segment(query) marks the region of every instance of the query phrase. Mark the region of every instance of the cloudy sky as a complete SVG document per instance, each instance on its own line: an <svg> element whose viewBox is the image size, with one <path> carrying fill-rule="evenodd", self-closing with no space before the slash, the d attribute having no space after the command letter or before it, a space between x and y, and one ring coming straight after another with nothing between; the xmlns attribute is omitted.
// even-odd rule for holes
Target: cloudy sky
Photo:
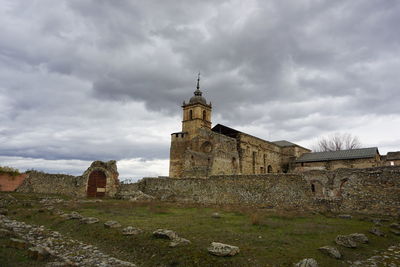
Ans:
<svg viewBox="0 0 400 267"><path fill-rule="evenodd" d="M400 1L359 0L337 1L325 0L209 1L59 0L0 0L0 165L78 175L82 173L93 160L118 160L120 177L136 179L145 176L168 175L170 133L181 130L181 103L194 93L197 71L202 73L201 87L206 98L213 103L213 125L220 123L271 141L285 139L311 148L317 138L337 132L356 134L365 147L378 146L382 154L400 149L400 35L398 29L400 22Z"/></svg>

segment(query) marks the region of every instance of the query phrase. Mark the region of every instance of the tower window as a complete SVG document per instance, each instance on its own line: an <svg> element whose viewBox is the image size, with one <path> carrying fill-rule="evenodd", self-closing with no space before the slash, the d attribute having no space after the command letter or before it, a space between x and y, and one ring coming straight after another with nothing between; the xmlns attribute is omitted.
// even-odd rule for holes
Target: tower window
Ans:
<svg viewBox="0 0 400 267"><path fill-rule="evenodd" d="M203 120L206 120L206 111L204 109L203 114Z"/></svg>
<svg viewBox="0 0 400 267"><path fill-rule="evenodd" d="M193 112L191 109L189 112L189 118L190 120L193 119Z"/></svg>

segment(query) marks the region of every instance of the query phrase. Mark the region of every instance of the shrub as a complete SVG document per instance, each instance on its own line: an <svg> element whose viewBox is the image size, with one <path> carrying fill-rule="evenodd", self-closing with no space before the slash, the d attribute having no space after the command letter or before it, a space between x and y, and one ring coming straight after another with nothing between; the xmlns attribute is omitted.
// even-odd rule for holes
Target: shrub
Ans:
<svg viewBox="0 0 400 267"><path fill-rule="evenodd" d="M20 175L20 174L19 170L11 167L5 166L4 167L0 166L0 174L7 174L12 176L16 176Z"/></svg>

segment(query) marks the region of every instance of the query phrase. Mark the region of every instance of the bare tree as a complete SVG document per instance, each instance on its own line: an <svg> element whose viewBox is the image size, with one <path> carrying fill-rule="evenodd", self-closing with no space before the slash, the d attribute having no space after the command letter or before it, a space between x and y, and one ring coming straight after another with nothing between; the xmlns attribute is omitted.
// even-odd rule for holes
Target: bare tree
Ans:
<svg viewBox="0 0 400 267"><path fill-rule="evenodd" d="M316 152L332 151L345 150L352 149L356 149L361 147L361 143L358 138L357 136L354 136L348 133L335 133L335 134L325 137L323 137L318 140L316 145L315 145L313 150Z"/></svg>

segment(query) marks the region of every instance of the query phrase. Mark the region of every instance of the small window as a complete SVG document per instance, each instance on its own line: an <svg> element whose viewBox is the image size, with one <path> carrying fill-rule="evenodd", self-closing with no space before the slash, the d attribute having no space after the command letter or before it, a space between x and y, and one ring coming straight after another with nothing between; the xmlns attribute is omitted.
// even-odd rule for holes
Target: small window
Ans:
<svg viewBox="0 0 400 267"><path fill-rule="evenodd" d="M203 114L203 120L206 120L206 111L204 109Z"/></svg>
<svg viewBox="0 0 400 267"><path fill-rule="evenodd" d="M392 162L391 160L390 165L393 166L395 165L393 160Z"/></svg>
<svg viewBox="0 0 400 267"><path fill-rule="evenodd" d="M314 194L315 192L315 185L313 184L311 184L311 190Z"/></svg>
<svg viewBox="0 0 400 267"><path fill-rule="evenodd" d="M193 118L193 112L191 109L189 112L189 119L192 120Z"/></svg>

